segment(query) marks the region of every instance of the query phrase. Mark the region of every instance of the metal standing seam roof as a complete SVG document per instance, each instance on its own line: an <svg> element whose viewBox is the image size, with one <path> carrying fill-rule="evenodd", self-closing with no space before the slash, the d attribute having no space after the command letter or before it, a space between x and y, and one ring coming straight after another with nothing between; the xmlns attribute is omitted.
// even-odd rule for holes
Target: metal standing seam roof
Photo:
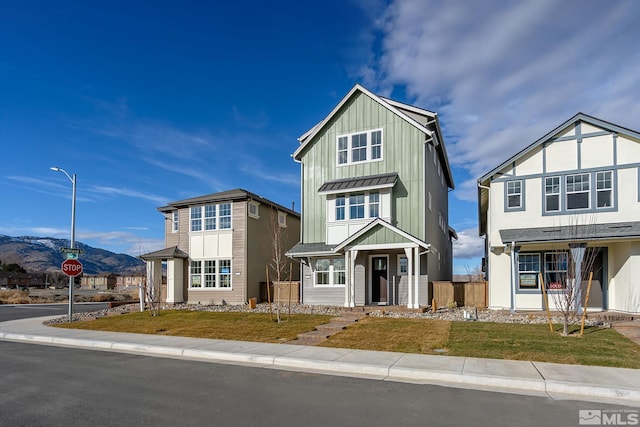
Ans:
<svg viewBox="0 0 640 427"><path fill-rule="evenodd" d="M333 247L336 245L328 245L325 243L298 243L293 247L287 251L286 255L294 257L298 256L302 256L312 254L320 254L329 253L333 252Z"/></svg>
<svg viewBox="0 0 640 427"><path fill-rule="evenodd" d="M334 180L325 182L318 190L319 193L329 193L340 192L354 189L365 188L377 188L392 187L397 180L398 174L394 172L395 173L390 173L360 177Z"/></svg>
<svg viewBox="0 0 640 427"><path fill-rule="evenodd" d="M515 242L518 243L534 243L568 241L579 241L592 240L640 238L640 222L625 222L623 223L616 223L577 225L520 229L507 229L499 231L503 243Z"/></svg>

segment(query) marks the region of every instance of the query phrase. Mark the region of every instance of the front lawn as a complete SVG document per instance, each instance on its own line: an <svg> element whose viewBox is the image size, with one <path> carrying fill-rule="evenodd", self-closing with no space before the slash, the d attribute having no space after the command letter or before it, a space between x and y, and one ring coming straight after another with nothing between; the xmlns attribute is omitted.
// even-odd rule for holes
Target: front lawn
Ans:
<svg viewBox="0 0 640 427"><path fill-rule="evenodd" d="M559 333L551 333L546 324L514 324L479 322L454 322L435 320L407 319L365 318L319 345L327 347L336 347L429 354L445 354L453 356L536 361L559 363L633 368L640 369L640 347L611 328L586 328L583 336L571 335L563 338ZM561 330L561 326L556 324L556 330Z"/></svg>
<svg viewBox="0 0 640 427"><path fill-rule="evenodd" d="M289 321L285 320L279 324L271 320L268 314L241 312L226 313L220 312L185 311L173 311L160 311L159 316L153 317L147 312L130 313L117 316L109 316L93 320L59 324L54 326L67 328L177 336L216 339L277 343L289 341L296 338L297 334L313 330L316 325L329 322L331 316L319 315L292 315Z"/></svg>

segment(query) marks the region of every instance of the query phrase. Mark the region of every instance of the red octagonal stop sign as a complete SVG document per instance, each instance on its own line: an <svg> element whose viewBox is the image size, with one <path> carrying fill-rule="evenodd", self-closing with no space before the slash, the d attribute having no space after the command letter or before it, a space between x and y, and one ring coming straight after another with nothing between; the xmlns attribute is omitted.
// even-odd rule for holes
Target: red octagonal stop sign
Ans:
<svg viewBox="0 0 640 427"><path fill-rule="evenodd" d="M81 263L77 260L73 259L68 259L63 262L61 266L62 272L68 276L74 277L80 275L82 272L83 267Z"/></svg>

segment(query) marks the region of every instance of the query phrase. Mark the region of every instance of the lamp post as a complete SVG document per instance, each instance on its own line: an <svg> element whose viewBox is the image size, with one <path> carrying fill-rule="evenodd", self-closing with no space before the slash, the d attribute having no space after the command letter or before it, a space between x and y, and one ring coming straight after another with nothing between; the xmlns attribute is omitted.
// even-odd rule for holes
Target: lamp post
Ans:
<svg viewBox="0 0 640 427"><path fill-rule="evenodd" d="M72 184L72 200L71 223L71 229L70 248L74 250L75 244L75 218L76 186L76 174L70 175L65 170L58 167L51 167L50 169L54 171L64 173L71 182ZM73 308L73 300L74 278L75 277L71 276L69 278L69 311L68 309L69 322L72 322Z"/></svg>

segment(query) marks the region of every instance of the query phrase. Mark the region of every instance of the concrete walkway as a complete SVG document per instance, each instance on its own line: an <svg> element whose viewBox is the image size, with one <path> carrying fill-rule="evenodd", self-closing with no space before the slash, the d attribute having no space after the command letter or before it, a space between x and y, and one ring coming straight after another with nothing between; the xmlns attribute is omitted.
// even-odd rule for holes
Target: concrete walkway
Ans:
<svg viewBox="0 0 640 427"><path fill-rule="evenodd" d="M534 362L368 351L282 344L275 344L207 339L79 330L50 327L42 324L48 317L0 322L0 340L69 347L191 360L248 365L252 366L394 381L429 384L544 396L556 399L572 399L640 406L640 370Z"/></svg>

